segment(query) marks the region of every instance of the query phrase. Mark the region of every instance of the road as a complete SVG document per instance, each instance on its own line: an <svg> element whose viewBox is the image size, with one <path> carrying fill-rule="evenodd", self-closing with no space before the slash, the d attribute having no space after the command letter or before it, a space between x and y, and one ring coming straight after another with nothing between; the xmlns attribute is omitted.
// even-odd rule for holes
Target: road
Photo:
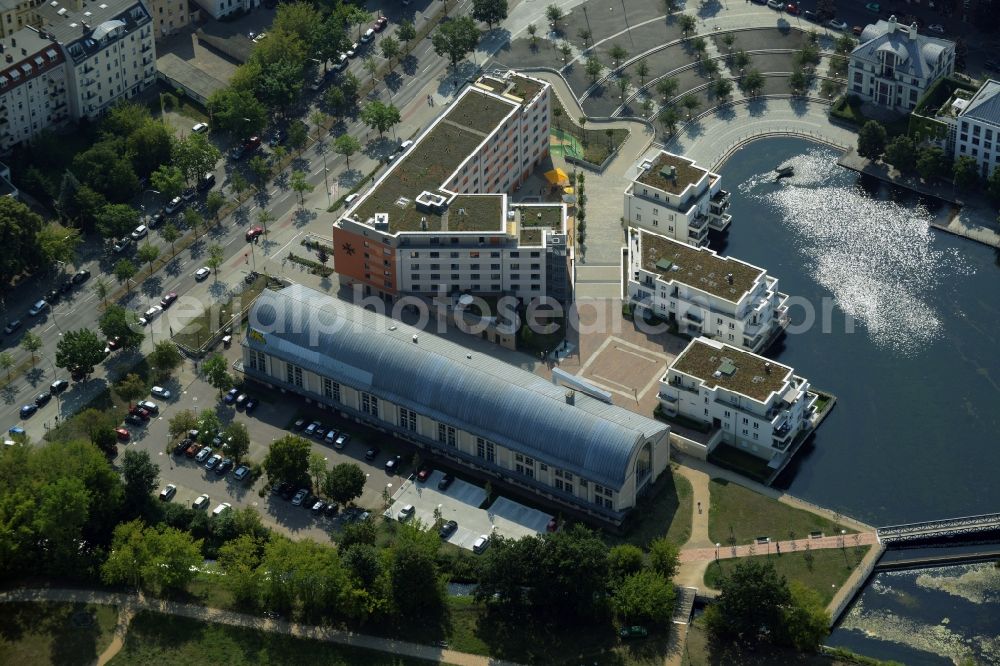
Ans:
<svg viewBox="0 0 1000 666"><path fill-rule="evenodd" d="M400 87L392 92L383 81L368 98L382 97L401 109L402 120L392 140L379 141L359 120L349 120L343 130L361 139L365 154L354 156L349 170L343 157L328 151L328 140L311 146L284 171L271 180L265 196L255 197L206 233L197 229L198 240L150 278L147 270L140 270L135 289L118 303L141 313L171 290L181 295L180 300L151 326L140 351L148 354L156 340L162 340L179 330L205 307L228 296L251 268L281 273L280 259L306 233L329 237L333 217L324 212L337 191L346 189L377 166L379 157L422 128L470 74L469 67L450 74L447 61L435 54L428 38L414 48L415 67L413 76L403 75ZM26 309L51 287L51 277L38 279L37 287L26 286L6 302L9 319L21 317L26 325L16 333L3 341L18 363L30 356L17 346L25 330L35 331L43 340L36 367L15 380L1 392L0 428L22 425L32 439L40 439L46 430L81 407L106 386L117 377L133 357L119 352L97 368L89 381L73 386L25 421L19 418L19 407L30 402L56 378L69 375L54 366L55 348L64 331L96 327L102 306L92 287L96 277L103 274L111 286L117 286L110 270L120 256L106 256L97 248L89 247L89 259L66 269L68 273L83 268L91 271L92 279L64 298L40 318L28 318ZM207 259L209 245L217 243L224 248L225 260L216 277L196 284L193 274ZM261 208L268 210L275 222L268 224L268 237L252 248L245 243L245 230L256 221ZM291 169L306 171L315 189L306 196L300 207L297 194L287 186ZM245 162L235 165L227 156L216 171L221 190L229 197L228 175L235 168L245 168ZM147 238L165 257L171 251L156 229ZM464 0L449 10L452 16L471 10L471 0ZM360 77L365 75L359 58L350 67ZM437 102L432 109L425 100L431 94ZM432 13L439 4L434 1L425 11ZM335 193L327 195L326 182ZM324 175L324 154L329 172ZM368 50L377 49L377 40ZM316 134L310 126L310 138Z"/></svg>

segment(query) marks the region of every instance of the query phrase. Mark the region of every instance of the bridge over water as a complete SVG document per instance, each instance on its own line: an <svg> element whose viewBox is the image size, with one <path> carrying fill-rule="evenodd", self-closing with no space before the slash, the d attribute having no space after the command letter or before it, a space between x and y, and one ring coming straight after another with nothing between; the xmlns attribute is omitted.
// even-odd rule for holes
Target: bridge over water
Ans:
<svg viewBox="0 0 1000 666"><path fill-rule="evenodd" d="M1000 513L978 515L890 526L878 528L876 532L879 542L887 546L896 545L911 542L923 542L939 540L987 532L1000 532Z"/></svg>

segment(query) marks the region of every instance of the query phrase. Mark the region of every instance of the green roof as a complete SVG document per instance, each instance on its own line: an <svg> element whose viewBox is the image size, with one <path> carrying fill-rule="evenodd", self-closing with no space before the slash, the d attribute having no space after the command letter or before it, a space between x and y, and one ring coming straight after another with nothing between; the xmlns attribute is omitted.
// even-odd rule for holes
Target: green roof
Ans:
<svg viewBox="0 0 1000 666"><path fill-rule="evenodd" d="M704 169L694 166L694 162L674 155L661 153L651 166L638 176L637 181L675 195L681 194L688 185L694 185L708 172ZM672 166L676 169L676 177L672 178L668 174Z"/></svg>
<svg viewBox="0 0 1000 666"><path fill-rule="evenodd" d="M735 303L751 290L757 281L764 276L765 271L739 260L728 257L722 257L707 249L695 248L675 240L640 230L640 239L643 269L659 274L663 280L682 283Z"/></svg>
<svg viewBox="0 0 1000 666"><path fill-rule="evenodd" d="M453 105L446 114L446 118L455 123L483 134L483 138L497 127L516 107L514 102L502 101L473 87Z"/></svg>

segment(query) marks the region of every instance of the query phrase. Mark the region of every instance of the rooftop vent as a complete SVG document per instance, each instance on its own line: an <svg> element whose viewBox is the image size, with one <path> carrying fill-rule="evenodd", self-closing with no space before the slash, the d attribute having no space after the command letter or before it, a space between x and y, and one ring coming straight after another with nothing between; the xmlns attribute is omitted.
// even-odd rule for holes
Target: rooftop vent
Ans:
<svg viewBox="0 0 1000 666"><path fill-rule="evenodd" d="M764 367L765 373L770 374L771 370L771 363L769 362L765 362Z"/></svg>
<svg viewBox="0 0 1000 666"><path fill-rule="evenodd" d="M418 342L418 335L416 334L415 333L412 337L412 342L415 344L419 343Z"/></svg>
<svg viewBox="0 0 1000 666"><path fill-rule="evenodd" d="M732 273L727 273L726 278L727 283L731 285L734 283L734 277Z"/></svg>
<svg viewBox="0 0 1000 666"><path fill-rule="evenodd" d="M457 214L463 216L467 215L466 209L464 208L459 208L457 212L459 213Z"/></svg>
<svg viewBox="0 0 1000 666"><path fill-rule="evenodd" d="M655 264L656 268L661 271L667 271L672 268L673 264L670 260L666 259L659 259Z"/></svg>
<svg viewBox="0 0 1000 666"><path fill-rule="evenodd" d="M731 359L724 357L721 360L721 364L716 372L720 375L731 376L736 372L737 368Z"/></svg>
<svg viewBox="0 0 1000 666"><path fill-rule="evenodd" d="M575 391L571 389L566 392L565 397L565 401L567 405L575 405Z"/></svg>
<svg viewBox="0 0 1000 666"><path fill-rule="evenodd" d="M382 212L380 213L375 213L371 225L374 229L387 232L389 224L389 217L387 213Z"/></svg>
<svg viewBox="0 0 1000 666"><path fill-rule="evenodd" d="M428 229L427 218L425 217L421 217L420 224L422 232L423 231L427 231Z"/></svg>

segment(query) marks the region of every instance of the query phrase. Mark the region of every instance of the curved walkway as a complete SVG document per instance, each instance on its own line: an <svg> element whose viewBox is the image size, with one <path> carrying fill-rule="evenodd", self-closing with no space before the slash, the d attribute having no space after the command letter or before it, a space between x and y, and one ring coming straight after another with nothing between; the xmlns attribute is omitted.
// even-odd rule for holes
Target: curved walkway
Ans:
<svg viewBox="0 0 1000 666"><path fill-rule="evenodd" d="M326 627L273 620L230 611L124 593L116 593L85 589L41 588L11 590L0 593L0 603L45 601L117 605L127 620L137 611L149 611L263 631L328 642L461 666L519 666L512 662L404 641L355 633ZM110 659L109 653L117 641L125 642L121 618L111 645L100 657Z"/></svg>

